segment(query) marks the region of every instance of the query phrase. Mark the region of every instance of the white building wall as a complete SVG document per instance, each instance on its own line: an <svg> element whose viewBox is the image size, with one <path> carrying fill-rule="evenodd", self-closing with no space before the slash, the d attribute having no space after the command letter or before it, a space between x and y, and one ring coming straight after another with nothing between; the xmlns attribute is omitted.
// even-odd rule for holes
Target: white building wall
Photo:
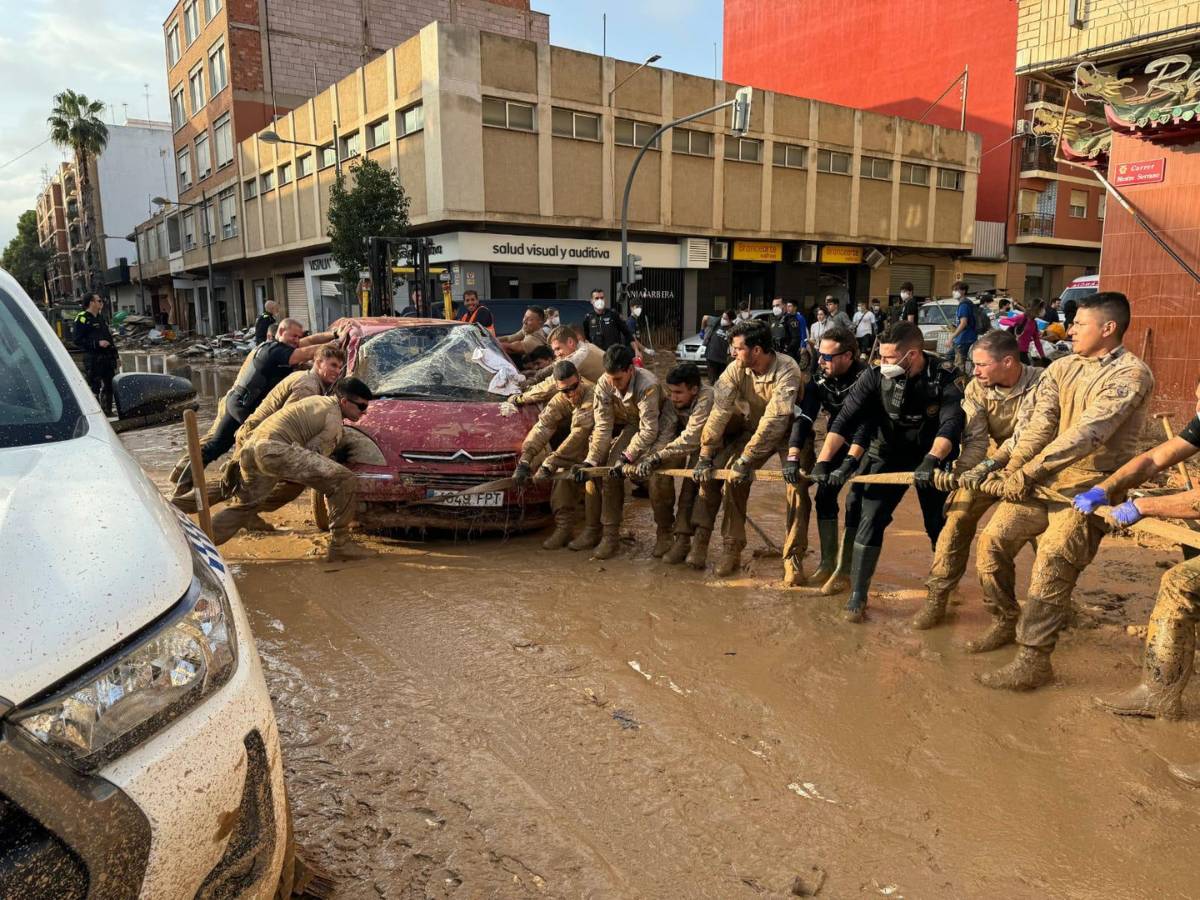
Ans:
<svg viewBox="0 0 1200 900"><path fill-rule="evenodd" d="M174 163L170 125L166 123L128 120L126 125L110 125L107 146L96 162L101 216L104 232L112 237L105 240L104 267L114 267L122 256L132 264L136 259L136 246L123 238L138 225L146 221L156 209L152 207L151 198L161 196L174 201L178 196L173 170Z"/></svg>

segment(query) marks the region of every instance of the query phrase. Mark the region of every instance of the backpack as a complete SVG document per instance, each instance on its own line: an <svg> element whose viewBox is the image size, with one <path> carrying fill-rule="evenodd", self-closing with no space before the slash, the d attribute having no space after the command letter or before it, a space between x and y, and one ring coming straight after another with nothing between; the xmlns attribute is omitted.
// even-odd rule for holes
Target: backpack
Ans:
<svg viewBox="0 0 1200 900"><path fill-rule="evenodd" d="M972 301L977 337L980 336L993 329L990 318L984 310L981 305Z"/></svg>

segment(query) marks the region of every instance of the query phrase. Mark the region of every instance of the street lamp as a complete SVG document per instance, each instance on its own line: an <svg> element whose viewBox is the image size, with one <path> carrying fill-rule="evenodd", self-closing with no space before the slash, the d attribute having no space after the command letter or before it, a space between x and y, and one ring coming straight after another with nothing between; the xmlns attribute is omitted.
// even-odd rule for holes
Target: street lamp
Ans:
<svg viewBox="0 0 1200 900"><path fill-rule="evenodd" d="M614 95L620 88L644 68L658 61L662 58L660 54L655 53L651 55L620 82L609 92L608 102L608 106L612 106Z"/></svg>
<svg viewBox="0 0 1200 900"><path fill-rule="evenodd" d="M141 268L140 249L137 242L138 231L136 225L133 233L123 236L104 234L99 235L102 239L123 240L134 244L135 248L135 254L139 268L139 292L142 309L146 308L146 299L144 287L144 278Z"/></svg>
<svg viewBox="0 0 1200 900"><path fill-rule="evenodd" d="M213 293L213 265L211 248L213 239L208 226L208 202L206 194L202 189L200 203L193 203L170 200L161 196L152 198L152 202L159 207L165 207L172 205L183 208L196 209L201 209L207 255L207 304L209 315L209 322L214 334L216 325L215 304ZM234 318L236 327L237 316L235 312Z"/></svg>
<svg viewBox="0 0 1200 900"><path fill-rule="evenodd" d="M282 143L313 148L319 151L323 149L322 145L291 139L282 138L274 129L269 129L259 134L259 140L265 143L272 144ZM337 175L341 176L341 162L339 149L337 145L338 137L338 129L337 122L333 121L333 127L334 143L333 148L335 155L335 170ZM317 162L319 168L320 162L318 158Z"/></svg>

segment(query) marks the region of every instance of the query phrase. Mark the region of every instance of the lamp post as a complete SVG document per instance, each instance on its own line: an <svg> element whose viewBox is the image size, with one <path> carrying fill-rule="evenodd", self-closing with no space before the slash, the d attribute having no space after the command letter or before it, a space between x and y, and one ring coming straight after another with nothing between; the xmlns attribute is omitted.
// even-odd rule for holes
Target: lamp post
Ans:
<svg viewBox="0 0 1200 900"><path fill-rule="evenodd" d="M608 96L608 106L612 107L614 95L620 88L644 68L662 59L661 54L656 53L651 55L611 89Z"/></svg>
<svg viewBox="0 0 1200 900"><path fill-rule="evenodd" d="M154 197L152 202L161 207L172 205L183 208L200 209L203 222L204 237L207 253L207 305L209 316L209 322L214 334L216 325L213 285L212 236L209 230L207 213L208 203L206 193L202 190L200 203L192 203L180 201L173 201L163 197Z"/></svg>
<svg viewBox="0 0 1200 900"><path fill-rule="evenodd" d="M259 141L270 144L277 144L282 143L313 148L319 151L323 145L283 138L273 129L269 129L259 134ZM335 154L335 172L340 178L341 172L341 163L338 145L338 129L337 122L333 121L333 150ZM318 169L320 162L318 158Z"/></svg>
<svg viewBox="0 0 1200 900"><path fill-rule="evenodd" d="M138 232L136 224L133 233L123 236L119 236L104 234L100 235L102 239L124 240L134 244L137 263L139 267L139 283L140 289L139 291L141 306L144 310L146 306L146 299L144 287L144 279L142 269L142 261L140 258L140 248L138 244Z"/></svg>

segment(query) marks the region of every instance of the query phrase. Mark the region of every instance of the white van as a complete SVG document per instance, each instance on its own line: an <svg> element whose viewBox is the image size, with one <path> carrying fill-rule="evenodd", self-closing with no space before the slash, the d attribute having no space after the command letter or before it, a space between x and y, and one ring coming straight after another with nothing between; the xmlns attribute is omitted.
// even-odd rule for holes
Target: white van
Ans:
<svg viewBox="0 0 1200 900"><path fill-rule="evenodd" d="M289 890L293 860L277 727L250 627L228 567L201 531L172 509L125 451L63 345L13 278L0 271L0 897L108 898L272 897L284 878ZM113 387L121 420L147 423L194 397L190 383L170 375L120 375Z"/></svg>
<svg viewBox="0 0 1200 900"><path fill-rule="evenodd" d="M1060 310L1070 300L1076 301L1099 291L1099 275L1090 275L1074 279L1063 291L1060 296Z"/></svg>

